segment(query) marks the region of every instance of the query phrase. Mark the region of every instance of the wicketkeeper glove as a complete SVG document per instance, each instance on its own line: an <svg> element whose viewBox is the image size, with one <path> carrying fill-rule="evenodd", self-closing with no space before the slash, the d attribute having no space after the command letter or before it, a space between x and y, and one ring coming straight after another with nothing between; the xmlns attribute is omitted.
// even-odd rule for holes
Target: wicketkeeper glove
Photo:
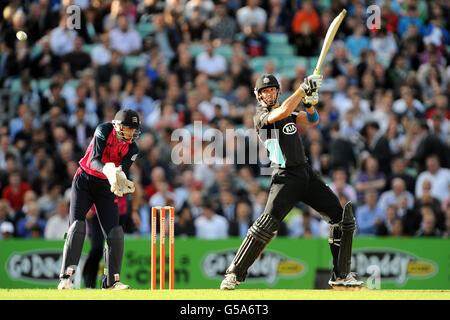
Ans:
<svg viewBox="0 0 450 320"><path fill-rule="evenodd" d="M118 192L123 194L132 193L135 191L135 187L133 182L127 179L127 178L124 172L122 170L119 174L118 185Z"/></svg>
<svg viewBox="0 0 450 320"><path fill-rule="evenodd" d="M114 194L118 196L122 196L123 195L123 191L121 187L124 183L123 177L125 176L125 180L127 180L125 175L122 170L121 166L115 168L115 164L111 162L105 164L102 171L105 175L110 183L111 189L110 189Z"/></svg>

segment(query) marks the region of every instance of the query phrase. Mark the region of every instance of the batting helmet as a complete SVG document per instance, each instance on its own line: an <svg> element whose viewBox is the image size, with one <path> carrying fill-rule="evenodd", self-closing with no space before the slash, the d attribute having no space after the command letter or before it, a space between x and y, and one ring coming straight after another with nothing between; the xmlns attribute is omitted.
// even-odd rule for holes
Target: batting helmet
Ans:
<svg viewBox="0 0 450 320"><path fill-rule="evenodd" d="M275 105L278 99L278 96L281 90L281 87L277 79L274 75L270 74L262 74L256 81L254 91L254 93L258 102L261 102L261 98L259 96L259 92L263 89L271 87L275 87L278 89L278 93L277 98L274 102L268 105L271 106Z"/></svg>

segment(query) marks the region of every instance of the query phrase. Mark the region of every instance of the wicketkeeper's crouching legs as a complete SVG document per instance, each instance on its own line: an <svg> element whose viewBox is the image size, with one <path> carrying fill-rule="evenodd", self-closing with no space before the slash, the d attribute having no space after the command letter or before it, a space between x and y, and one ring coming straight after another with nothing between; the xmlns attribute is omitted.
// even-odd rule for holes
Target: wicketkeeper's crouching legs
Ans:
<svg viewBox="0 0 450 320"><path fill-rule="evenodd" d="M123 254L124 246L124 235L122 226L119 225L111 229L106 238L106 244L104 252L105 266L105 276L102 281L102 288L108 288L112 286L115 282L119 281L119 277L121 269L122 263Z"/></svg>
<svg viewBox="0 0 450 320"><path fill-rule="evenodd" d="M60 277L65 279L70 278L70 281L72 281L77 267L80 259L85 237L86 233L86 224L84 220L75 220L71 225L67 233L66 241L64 245L62 263Z"/></svg>

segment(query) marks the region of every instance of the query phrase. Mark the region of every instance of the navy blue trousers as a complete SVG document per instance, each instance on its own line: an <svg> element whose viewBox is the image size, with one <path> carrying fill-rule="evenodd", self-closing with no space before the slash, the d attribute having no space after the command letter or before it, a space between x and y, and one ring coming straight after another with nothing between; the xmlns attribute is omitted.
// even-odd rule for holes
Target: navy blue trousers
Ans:
<svg viewBox="0 0 450 320"><path fill-rule="evenodd" d="M108 181L88 174L80 168L77 173L73 181L72 188L70 206L70 225L76 220L80 220L84 221L87 213L93 204L95 205L97 212L97 216L99 220L103 235L106 238L112 228L119 225L119 212L117 203L115 201L116 197L110 190L110 185Z"/></svg>

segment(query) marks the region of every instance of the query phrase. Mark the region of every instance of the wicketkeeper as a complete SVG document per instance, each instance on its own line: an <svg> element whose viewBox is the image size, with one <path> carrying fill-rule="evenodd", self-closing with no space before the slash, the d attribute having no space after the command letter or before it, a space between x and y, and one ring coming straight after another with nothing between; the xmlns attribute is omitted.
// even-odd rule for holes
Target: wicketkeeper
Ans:
<svg viewBox="0 0 450 320"><path fill-rule="evenodd" d="M310 206L317 211L331 224L329 241L333 262L333 268L329 282L330 286L358 287L363 285L362 281L356 280L354 273L350 272L350 267L353 232L356 226L351 204L349 201L343 209L337 197L307 162L302 141L297 129L297 125L302 124L316 126L319 122L319 115L314 105L318 103L318 91L322 82L322 75L309 75L295 92L280 105L278 99L281 90L280 85L276 78L270 74L264 74L257 79L254 92L259 103L254 120L254 125L259 137L269 151L269 155L274 171L272 175L268 199L264 211L249 229L221 284L220 289L232 290L246 278L248 268L252 265L278 231L280 224L293 207L300 201ZM295 112L297 108L302 100L306 111Z"/></svg>
<svg viewBox="0 0 450 320"><path fill-rule="evenodd" d="M73 179L70 204L70 225L64 247L60 279L58 289L71 289L73 285L73 280L80 258L86 233L86 225L85 216L93 204L96 209L98 218L106 243L104 254L104 260L106 280L105 288L118 290L123 289L129 289L128 285L121 283L119 279L122 263L124 243L124 235L122 227L119 223L119 216L118 207L115 198L135 191L134 183L127 178L130 167L137 157L138 149L135 140L138 136L140 131L140 120L138 114L132 110L120 110L116 114L112 122L100 124L97 128L84 156L79 162L80 166Z"/></svg>

